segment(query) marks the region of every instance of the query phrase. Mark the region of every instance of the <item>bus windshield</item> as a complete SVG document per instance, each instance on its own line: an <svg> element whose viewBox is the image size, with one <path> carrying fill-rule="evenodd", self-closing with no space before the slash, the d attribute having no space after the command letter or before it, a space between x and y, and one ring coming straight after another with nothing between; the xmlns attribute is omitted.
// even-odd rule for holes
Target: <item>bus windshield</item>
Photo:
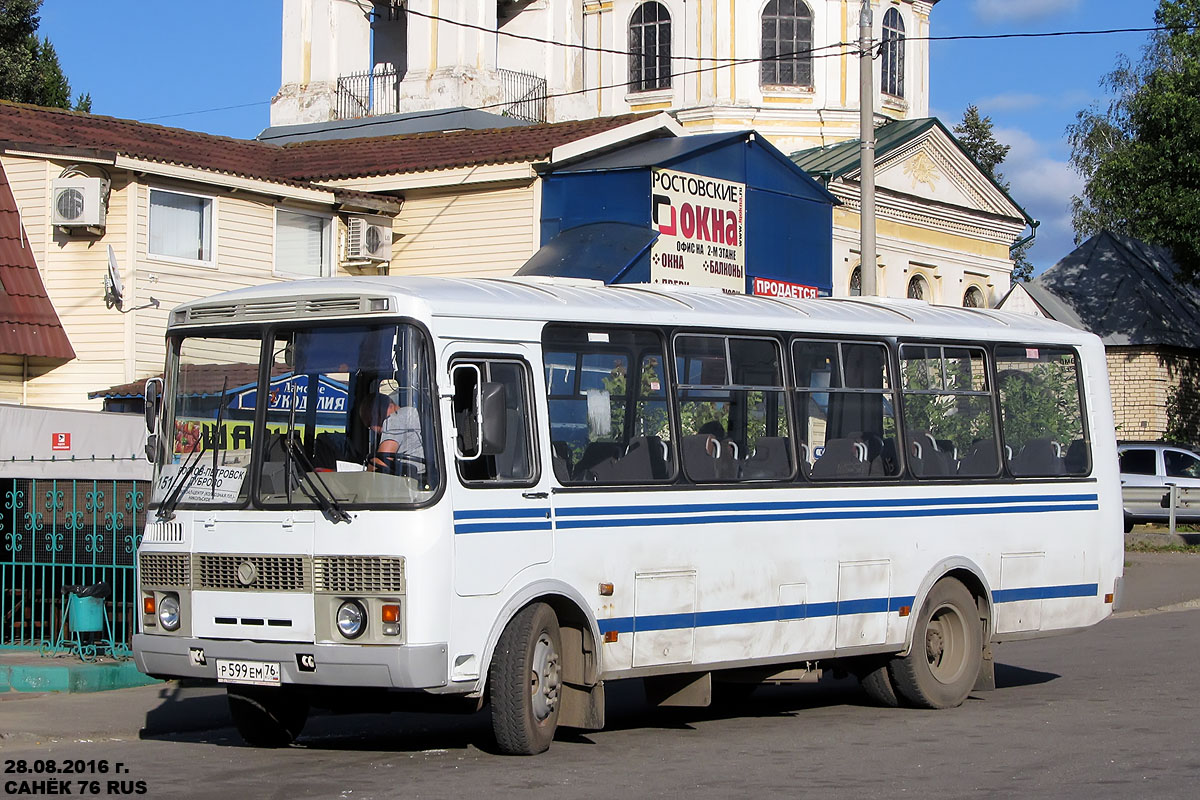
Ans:
<svg viewBox="0 0 1200 800"><path fill-rule="evenodd" d="M389 324L273 329L264 340L262 331L187 336L177 340L173 370L168 375L167 429L174 431L165 464L160 465L154 496L155 503L183 507L245 505L255 488L254 504L263 507L336 509L340 516L342 506L417 504L432 497L440 481L433 429L433 405L424 336L413 326Z"/></svg>

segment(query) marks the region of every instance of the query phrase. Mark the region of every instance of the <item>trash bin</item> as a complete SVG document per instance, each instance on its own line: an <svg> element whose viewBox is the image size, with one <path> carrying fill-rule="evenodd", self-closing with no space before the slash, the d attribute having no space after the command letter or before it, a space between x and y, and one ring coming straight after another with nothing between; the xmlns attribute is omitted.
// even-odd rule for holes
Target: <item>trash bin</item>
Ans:
<svg viewBox="0 0 1200 800"><path fill-rule="evenodd" d="M68 597L68 609L67 616L72 633L97 633L105 631L104 601L109 595L108 583L101 582L89 585L64 585L61 592Z"/></svg>

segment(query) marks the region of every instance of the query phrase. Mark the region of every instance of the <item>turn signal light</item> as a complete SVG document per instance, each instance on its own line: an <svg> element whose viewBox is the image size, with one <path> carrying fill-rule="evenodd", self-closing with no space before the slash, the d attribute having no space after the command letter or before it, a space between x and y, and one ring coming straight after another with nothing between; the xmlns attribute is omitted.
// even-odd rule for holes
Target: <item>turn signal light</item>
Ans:
<svg viewBox="0 0 1200 800"><path fill-rule="evenodd" d="M911 615L911 606L904 605L899 607L898 612L899 617L905 617Z"/></svg>
<svg viewBox="0 0 1200 800"><path fill-rule="evenodd" d="M143 611L146 616L154 616L156 613L156 608L155 597L151 595L143 598Z"/></svg>
<svg viewBox="0 0 1200 800"><path fill-rule="evenodd" d="M606 631L604 635L604 643L614 643L618 642L618 631Z"/></svg>
<svg viewBox="0 0 1200 800"><path fill-rule="evenodd" d="M396 604L386 604L382 606L382 622L387 623L395 623L399 621L399 615L400 607Z"/></svg>
<svg viewBox="0 0 1200 800"><path fill-rule="evenodd" d="M1104 597L1105 604L1110 604L1114 603L1114 593L1107 593Z"/></svg>

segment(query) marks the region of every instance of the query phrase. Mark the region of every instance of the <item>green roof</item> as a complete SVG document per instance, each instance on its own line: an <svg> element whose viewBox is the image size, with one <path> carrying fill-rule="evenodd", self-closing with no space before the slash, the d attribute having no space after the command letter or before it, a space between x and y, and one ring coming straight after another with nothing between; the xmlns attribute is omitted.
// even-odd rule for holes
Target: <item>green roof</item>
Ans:
<svg viewBox="0 0 1200 800"><path fill-rule="evenodd" d="M877 159L884 157L888 152L908 144L934 127L939 128L995 187L1017 208L1028 224L1033 225L1034 221L1019 203L1014 200L1006 188L979 166L954 135L935 117L917 119L890 121L876 129L875 155ZM797 151L788 157L808 174L828 182L860 169L860 139L853 139L826 146Z"/></svg>

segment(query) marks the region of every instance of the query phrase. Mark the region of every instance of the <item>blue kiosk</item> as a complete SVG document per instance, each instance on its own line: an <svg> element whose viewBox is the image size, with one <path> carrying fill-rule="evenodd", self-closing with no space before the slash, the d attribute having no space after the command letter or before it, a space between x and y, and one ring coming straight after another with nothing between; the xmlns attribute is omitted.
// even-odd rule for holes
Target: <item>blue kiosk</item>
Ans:
<svg viewBox="0 0 1200 800"><path fill-rule="evenodd" d="M728 292L789 296L826 296L831 293L833 208L840 201L753 130L655 139L630 144L556 168L542 175L541 248L517 274L588 278L610 283L668 283L715 287Z"/></svg>

